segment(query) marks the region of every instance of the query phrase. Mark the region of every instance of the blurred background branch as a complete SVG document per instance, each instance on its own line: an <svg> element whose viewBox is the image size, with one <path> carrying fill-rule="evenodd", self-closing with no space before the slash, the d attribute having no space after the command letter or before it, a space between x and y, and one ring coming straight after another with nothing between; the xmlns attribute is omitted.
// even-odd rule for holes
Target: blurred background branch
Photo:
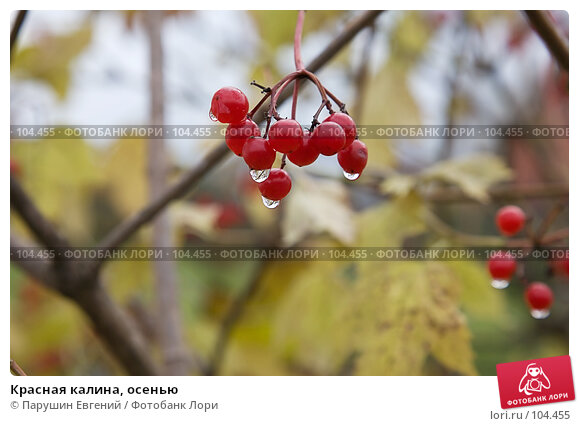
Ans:
<svg viewBox="0 0 579 426"><path fill-rule="evenodd" d="M153 266L157 311L158 335L163 361L165 375L188 375L190 368L190 358L183 337L183 330L180 311L176 267L174 262L154 262ZM150 124L161 126L165 124L164 56L161 30L163 22L163 11L144 11L143 18L149 41L150 65ZM148 142L148 175L149 195L151 200L155 200L166 190L168 183L168 176L170 167L164 139L150 138ZM152 245L159 248L176 246L173 241L172 226L169 217L169 212L165 209L158 214L152 224Z"/></svg>
<svg viewBox="0 0 579 426"><path fill-rule="evenodd" d="M560 33L546 11L538 10L526 10L525 13L534 30L544 42L547 47L553 56L564 70L569 71L569 49L568 42Z"/></svg>
<svg viewBox="0 0 579 426"><path fill-rule="evenodd" d="M18 38L21 29L27 14L28 10L18 10L14 23L11 30L10 37L10 50L11 54Z"/></svg>

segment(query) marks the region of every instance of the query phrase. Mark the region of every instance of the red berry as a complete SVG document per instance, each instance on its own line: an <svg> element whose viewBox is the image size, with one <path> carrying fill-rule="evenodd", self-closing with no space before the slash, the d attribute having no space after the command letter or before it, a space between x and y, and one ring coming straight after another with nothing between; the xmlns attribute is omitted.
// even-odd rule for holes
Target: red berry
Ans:
<svg viewBox="0 0 579 426"><path fill-rule="evenodd" d="M245 119L239 123L233 123L228 125L225 135L225 140L230 150L238 156L242 156L242 149L247 140L252 137L257 137L261 136L260 130L256 123L249 119Z"/></svg>
<svg viewBox="0 0 579 426"><path fill-rule="evenodd" d="M291 153L297 150L301 146L303 137L303 130L300 124L295 120L290 119L286 120L280 120L273 124L269 130L268 137L272 148L281 153Z"/></svg>
<svg viewBox="0 0 579 426"><path fill-rule="evenodd" d="M322 155L329 156L336 154L339 151L345 146L346 137L343 129L339 124L332 122L323 122L317 127L316 127L311 136L311 140L314 145Z"/></svg>
<svg viewBox="0 0 579 426"><path fill-rule="evenodd" d="M220 122L223 123L239 123L245 119L249 109L249 103L247 98L241 90L233 87L225 87L218 90L213 97L211 103L210 115Z"/></svg>
<svg viewBox="0 0 579 426"><path fill-rule="evenodd" d="M356 138L357 132L356 125L353 119L349 115L344 113L339 112L332 114L323 121L326 122L333 122L339 124L343 129L345 133L346 137L345 147L348 147Z"/></svg>
<svg viewBox="0 0 579 426"><path fill-rule="evenodd" d="M488 262L488 269L490 274L494 279L501 280L509 280L515 271L516 269L516 262L514 258L507 252L498 252L491 257Z"/></svg>
<svg viewBox="0 0 579 426"><path fill-rule="evenodd" d="M271 147L268 141L260 137L255 137L247 140L242 149L242 155L247 165L254 170L265 170L270 169L274 162L276 157L275 151Z"/></svg>
<svg viewBox="0 0 579 426"><path fill-rule="evenodd" d="M301 167L311 164L318 158L319 154L318 150L311 141L311 136L308 130L305 130L302 144L297 150L292 153L288 154L288 158L292 163Z"/></svg>
<svg viewBox="0 0 579 426"><path fill-rule="evenodd" d="M243 223L245 218L243 210L236 204L232 203L226 203L220 206L220 210L216 221L216 225L218 228L225 229L229 228L234 227Z"/></svg>
<svg viewBox="0 0 579 426"><path fill-rule="evenodd" d="M258 187L263 197L273 201L278 201L284 198L290 192L292 184L291 183L291 179L288 173L280 169L272 169L268 177L265 181L258 183Z"/></svg>
<svg viewBox="0 0 579 426"><path fill-rule="evenodd" d="M15 160L11 158L10 159L10 175L19 176L21 175L21 167L19 163Z"/></svg>
<svg viewBox="0 0 579 426"><path fill-rule="evenodd" d="M501 233L507 236L511 236L517 234L524 227L526 219L525 214L519 207L510 205L512 206L506 206L500 209L497 213L495 218L497 227Z"/></svg>
<svg viewBox="0 0 579 426"><path fill-rule="evenodd" d="M367 163L368 157L368 153L366 145L362 142L356 139L348 146L340 151L337 156L339 164L346 173L353 174L360 174L364 169Z"/></svg>
<svg viewBox="0 0 579 426"><path fill-rule="evenodd" d="M568 277L569 275L569 260L570 259L567 258L563 259L559 259L551 260L551 263L550 261L552 272L557 276L564 276Z"/></svg>
<svg viewBox="0 0 579 426"><path fill-rule="evenodd" d="M554 299L552 290L545 284L541 282L532 282L528 287L525 292L525 298L528 304L531 309L540 310L548 310L552 304Z"/></svg>

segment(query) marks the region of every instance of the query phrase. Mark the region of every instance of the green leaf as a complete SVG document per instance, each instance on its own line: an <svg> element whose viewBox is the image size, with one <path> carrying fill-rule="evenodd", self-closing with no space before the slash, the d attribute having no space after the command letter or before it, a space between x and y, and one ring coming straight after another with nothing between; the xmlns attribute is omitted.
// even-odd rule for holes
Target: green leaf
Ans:
<svg viewBox="0 0 579 426"><path fill-rule="evenodd" d="M284 200L284 212L281 225L282 233L282 240L284 245L291 246L311 235L327 233L343 244L351 244L355 237L355 229L354 216L350 206L346 189L342 183L327 179L311 179L304 174L295 172L292 176L294 184L292 191L292 196Z"/></svg>
<svg viewBox="0 0 579 426"><path fill-rule="evenodd" d="M89 22L84 22L77 31L61 35L54 35L50 34L43 37L37 44L23 48L15 53L13 63L12 71L15 76L26 79L33 79L43 81L53 88L60 99L65 98L70 84L70 68L74 59L89 45L92 37L92 29Z"/></svg>
<svg viewBox="0 0 579 426"><path fill-rule="evenodd" d="M405 238L421 233L426 229L422 216L425 208L424 204L420 198L411 194L411 195L390 201L364 211L357 216L358 230L358 236L356 244L360 246L375 247L383 246L390 247L396 247L401 246Z"/></svg>
<svg viewBox="0 0 579 426"><path fill-rule="evenodd" d="M440 162L421 173L421 180L425 182L434 181L438 181L458 186L467 196L484 203L489 201L487 191L494 184L508 180L512 177L512 172L506 165L502 159L497 156L488 154L478 154L471 157L456 159Z"/></svg>
<svg viewBox="0 0 579 426"><path fill-rule="evenodd" d="M416 176L410 175L396 174L384 180L380 185L380 189L382 193L386 194L390 194L399 197L404 197L410 194L411 191L416 187L418 180Z"/></svg>
<svg viewBox="0 0 579 426"><path fill-rule="evenodd" d="M358 374L418 375L422 373L427 357L432 356L448 369L461 374L475 374L470 337L465 318L458 306L460 290L460 283L454 280L444 264L435 262L403 262L376 263L365 271L364 276L360 277L359 288L356 293L358 300L351 320L355 325L355 331L361 355L356 364Z"/></svg>

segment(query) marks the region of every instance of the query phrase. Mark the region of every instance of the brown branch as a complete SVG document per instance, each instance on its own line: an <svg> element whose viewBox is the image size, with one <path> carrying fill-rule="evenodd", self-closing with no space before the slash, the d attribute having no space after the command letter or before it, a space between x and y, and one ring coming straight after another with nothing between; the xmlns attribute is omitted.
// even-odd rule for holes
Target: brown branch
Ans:
<svg viewBox="0 0 579 426"><path fill-rule="evenodd" d="M369 72L370 58L374 39L375 39L376 30L375 25L371 25L368 29L367 37L364 44L358 69L356 73L354 82L357 95L355 103L352 109L352 116L361 121L363 110L364 102L366 95L369 76Z"/></svg>
<svg viewBox="0 0 579 426"><path fill-rule="evenodd" d="M111 250L119 246L142 226L151 220L169 203L182 197L196 186L205 175L221 162L230 151L225 143L221 144L203 158L199 165L188 172L176 183L170 187L153 202L112 230L97 247ZM356 18L305 68L312 72L316 72L328 62L364 28L373 23L382 11L367 11ZM279 96L279 103L291 97L291 89L287 89ZM264 117L268 107L264 105L256 113L256 117ZM100 267L100 262L94 262L92 273Z"/></svg>
<svg viewBox="0 0 579 426"><path fill-rule="evenodd" d="M372 11L368 11L353 19L339 35L305 68L310 71L315 72L328 62L364 28L372 24L383 11L379 10Z"/></svg>
<svg viewBox="0 0 579 426"><path fill-rule="evenodd" d="M165 375L183 376L187 374L190 366L186 347L183 338L182 327L178 299L176 266L174 262L161 262L153 262L154 281L158 310L158 334ZM163 81L163 49L161 35L162 22L163 16L161 11L144 11L145 25L149 41L150 61L151 125L163 125L165 121L164 101L165 93ZM168 158L164 139L149 139L148 144L148 178L150 198L153 200L163 193L166 188L169 169ZM152 225L152 243L154 247L173 247L171 227L167 210L159 212Z"/></svg>
<svg viewBox="0 0 579 426"><path fill-rule="evenodd" d="M10 37L10 50L11 54L18 38L19 34L28 11L26 10L19 10L17 14L16 18L11 30Z"/></svg>
<svg viewBox="0 0 579 426"><path fill-rule="evenodd" d="M73 299L91 320L95 331L111 352L129 374L134 375L156 375L160 373L151 356L151 351L138 327L130 316L114 302L97 278L92 278L95 282L90 285L85 286L78 292L74 294Z"/></svg>
<svg viewBox="0 0 579 426"><path fill-rule="evenodd" d="M10 361L10 370L13 375L18 376L27 376L27 375L21 367L12 359Z"/></svg>
<svg viewBox="0 0 579 426"><path fill-rule="evenodd" d="M569 72L569 47L568 42L558 30L545 11L537 10L527 10L524 11L534 30L544 42L552 55L563 69Z"/></svg>
<svg viewBox="0 0 579 426"><path fill-rule="evenodd" d="M17 212L27 225L40 243L47 247L69 247L68 243L56 230L52 223L49 222L37 208L20 184L17 179L11 176L10 179L10 199L11 207Z"/></svg>
<svg viewBox="0 0 579 426"><path fill-rule="evenodd" d="M29 275L40 283L44 284L49 288L58 292L58 281L54 269L53 261L36 259L34 260L23 260L18 255L18 251L37 247L34 243L27 241L15 235L11 231L10 239L11 261Z"/></svg>

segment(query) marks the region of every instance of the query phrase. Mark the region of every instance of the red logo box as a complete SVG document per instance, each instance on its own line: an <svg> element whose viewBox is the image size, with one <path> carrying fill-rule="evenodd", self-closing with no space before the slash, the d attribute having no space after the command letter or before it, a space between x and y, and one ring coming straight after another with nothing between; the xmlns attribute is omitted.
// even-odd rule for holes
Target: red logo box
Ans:
<svg viewBox="0 0 579 426"><path fill-rule="evenodd" d="M497 364L496 368L501 405L503 409L573 400L575 397L570 356L558 356L540 359Z"/></svg>

